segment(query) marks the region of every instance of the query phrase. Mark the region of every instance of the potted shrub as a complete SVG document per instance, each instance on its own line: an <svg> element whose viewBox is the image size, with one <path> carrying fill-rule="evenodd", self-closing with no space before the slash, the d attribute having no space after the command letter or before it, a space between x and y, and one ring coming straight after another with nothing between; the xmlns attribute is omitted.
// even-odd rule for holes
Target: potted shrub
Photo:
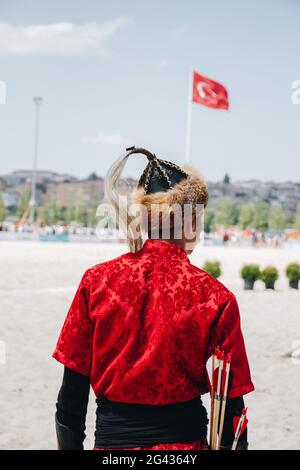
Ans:
<svg viewBox="0 0 300 470"><path fill-rule="evenodd" d="M221 273L221 265L219 261L207 261L204 263L203 270L206 271L208 273L212 276L216 278L220 277Z"/></svg>
<svg viewBox="0 0 300 470"><path fill-rule="evenodd" d="M297 289L299 288L300 272L300 264L295 262L296 263L291 263L287 266L286 271L286 275L289 280L289 284L290 288Z"/></svg>
<svg viewBox="0 0 300 470"><path fill-rule="evenodd" d="M268 289L274 289L275 283L278 278L278 271L276 267L272 266L268 266L262 270L260 278L265 284L265 287Z"/></svg>
<svg viewBox="0 0 300 470"><path fill-rule="evenodd" d="M249 265L244 265L241 270L241 276L243 280L244 278L244 289L247 290L253 290L254 285L255 281L259 279L261 274L259 266L256 264L247 264Z"/></svg>

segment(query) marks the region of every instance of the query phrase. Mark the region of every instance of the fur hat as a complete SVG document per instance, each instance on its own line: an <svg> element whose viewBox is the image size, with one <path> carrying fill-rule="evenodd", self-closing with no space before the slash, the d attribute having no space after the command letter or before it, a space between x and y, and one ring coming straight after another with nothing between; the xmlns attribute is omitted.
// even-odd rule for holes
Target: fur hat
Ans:
<svg viewBox="0 0 300 470"><path fill-rule="evenodd" d="M186 204L190 204L194 209L198 203L206 207L208 200L208 191L206 183L200 174L190 165L185 165L180 167L174 163L157 158L156 155L143 148L138 148L132 147L127 149L129 155L133 153L140 153L145 154L149 161L138 182L137 186L131 194L131 202L135 204L139 204L147 209L146 213L141 214L140 224L144 227L151 227L151 230L160 230L164 223L172 225L175 223L173 217L176 212L175 208L182 207Z"/></svg>
<svg viewBox="0 0 300 470"><path fill-rule="evenodd" d="M208 200L208 189L203 177L199 174L197 170L190 165L184 165L180 167L174 163L157 158L156 155L142 148L132 147L126 150L132 153L141 153L147 156L149 161L145 169L140 178L136 188L132 191L131 198L132 202L146 205L147 207L153 204L166 204L170 206L177 204L182 206L185 204L202 204L206 207Z"/></svg>

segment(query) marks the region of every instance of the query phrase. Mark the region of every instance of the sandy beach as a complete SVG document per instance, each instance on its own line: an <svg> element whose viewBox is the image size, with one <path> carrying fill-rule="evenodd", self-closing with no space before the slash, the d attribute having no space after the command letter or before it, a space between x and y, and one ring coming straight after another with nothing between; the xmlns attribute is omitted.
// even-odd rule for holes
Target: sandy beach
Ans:
<svg viewBox="0 0 300 470"><path fill-rule="evenodd" d="M0 340L6 351L6 362L0 365L0 405L1 413L0 436L0 449L54 449L56 445L54 422L55 403L62 376L63 367L50 357L77 285L85 269L95 264L117 256L127 250L126 245L19 242L0 242L1 275L0 280ZM300 249L198 247L190 260L199 267L205 259L220 259L223 271L221 279L235 294L239 302L245 339L256 391L245 398L249 411L249 440L251 449L300 449L300 405L299 401L300 379L300 365L290 357L295 341L300 340L300 292L288 289L288 282L284 275L285 266L291 261L300 261ZM280 278L276 283L276 291L265 291L263 285L258 282L254 292L244 291L239 275L240 267L244 262L257 262L262 266L273 263L280 271ZM91 391L85 445L88 449L93 447L95 400Z"/></svg>

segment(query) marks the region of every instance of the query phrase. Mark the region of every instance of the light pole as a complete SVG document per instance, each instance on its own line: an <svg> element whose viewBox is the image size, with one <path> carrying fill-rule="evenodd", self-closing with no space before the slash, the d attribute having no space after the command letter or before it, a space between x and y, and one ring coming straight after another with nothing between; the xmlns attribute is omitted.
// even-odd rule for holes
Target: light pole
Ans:
<svg viewBox="0 0 300 470"><path fill-rule="evenodd" d="M33 225L35 218L36 196L36 176L37 168L38 150L39 128L39 114L40 106L43 101L43 97L34 97L33 100L36 106L36 113L35 128L34 151L33 169L32 173L31 188L31 196L29 204L30 206L30 220Z"/></svg>

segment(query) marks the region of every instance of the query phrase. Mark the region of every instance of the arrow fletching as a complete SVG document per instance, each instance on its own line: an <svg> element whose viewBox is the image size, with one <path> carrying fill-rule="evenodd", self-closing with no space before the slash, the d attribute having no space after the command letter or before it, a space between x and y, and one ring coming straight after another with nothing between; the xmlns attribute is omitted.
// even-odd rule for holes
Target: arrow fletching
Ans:
<svg viewBox="0 0 300 470"><path fill-rule="evenodd" d="M248 423L248 419L246 418L247 408L244 408L240 417L238 416L234 417L233 421L233 425L235 433L234 442L233 440L232 450L235 450L239 439L244 432L246 428Z"/></svg>

